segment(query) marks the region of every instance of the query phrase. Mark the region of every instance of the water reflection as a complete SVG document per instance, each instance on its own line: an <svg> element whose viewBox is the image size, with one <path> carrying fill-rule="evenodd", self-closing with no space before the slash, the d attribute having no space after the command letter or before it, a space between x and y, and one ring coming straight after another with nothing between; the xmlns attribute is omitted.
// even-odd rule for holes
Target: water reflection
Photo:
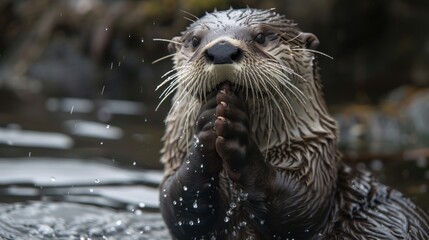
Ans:
<svg viewBox="0 0 429 240"><path fill-rule="evenodd" d="M74 143L73 139L66 135L61 133L43 132L27 130L22 130L19 125L12 124L5 128L0 128L0 144L10 145L11 146L30 147L49 148L64 149L68 149L72 147Z"/></svg>
<svg viewBox="0 0 429 240"><path fill-rule="evenodd" d="M76 136L96 138L103 139L118 139L122 138L123 134L123 130L117 127L96 122L81 120L68 120L64 122L64 126L70 134L76 135Z"/></svg>
<svg viewBox="0 0 429 240"><path fill-rule="evenodd" d="M106 160L93 160L46 158L2 158L0 162L0 194L2 201L12 203L0 205L0 239L73 239L77 238L124 239L168 239L168 235L159 213L153 213L159 209L158 192L157 188L162 178L162 172L158 170L138 170L121 168Z"/></svg>
<svg viewBox="0 0 429 240"><path fill-rule="evenodd" d="M49 239L109 239L113 240L120 239L124 240L163 239L170 239L161 218L159 214L144 212L137 210L131 210L127 212L120 212L115 210L80 204L66 203L54 203L32 202L28 204L16 204L10 205L4 204L0 204L0 212L2 212L0 219L0 238L8 240L17 239L32 239L36 240Z"/></svg>

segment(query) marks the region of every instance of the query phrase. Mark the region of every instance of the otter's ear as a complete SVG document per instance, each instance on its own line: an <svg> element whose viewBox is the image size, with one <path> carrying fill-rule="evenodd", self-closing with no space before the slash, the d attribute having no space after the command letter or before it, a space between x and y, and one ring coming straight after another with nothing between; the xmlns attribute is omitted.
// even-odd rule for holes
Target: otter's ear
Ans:
<svg viewBox="0 0 429 240"><path fill-rule="evenodd" d="M182 39L178 36L177 36L172 39L173 42L170 42L168 45L168 50L170 54L173 54L179 51L180 47L180 44L178 44L181 40L179 39ZM174 42L179 42L177 43Z"/></svg>
<svg viewBox="0 0 429 240"><path fill-rule="evenodd" d="M306 48L314 50L318 47L320 42L319 41L317 37L314 34L310 33L301 33L300 37L305 44Z"/></svg>

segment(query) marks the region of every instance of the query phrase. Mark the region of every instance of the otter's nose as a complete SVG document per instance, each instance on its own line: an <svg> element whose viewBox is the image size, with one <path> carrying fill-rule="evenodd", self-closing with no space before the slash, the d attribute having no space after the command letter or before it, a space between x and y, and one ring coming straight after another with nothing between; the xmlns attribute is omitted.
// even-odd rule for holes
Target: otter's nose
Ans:
<svg viewBox="0 0 429 240"><path fill-rule="evenodd" d="M236 47L230 43L226 41L221 41L212 46L208 49L206 51L205 56L207 61L212 63L215 64L230 64L240 59L242 54L240 49Z"/></svg>

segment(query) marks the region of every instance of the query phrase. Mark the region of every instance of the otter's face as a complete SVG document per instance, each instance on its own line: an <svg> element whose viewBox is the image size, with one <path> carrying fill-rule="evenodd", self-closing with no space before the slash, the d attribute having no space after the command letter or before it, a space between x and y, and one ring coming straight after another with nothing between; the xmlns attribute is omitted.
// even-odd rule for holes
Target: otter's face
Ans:
<svg viewBox="0 0 429 240"><path fill-rule="evenodd" d="M320 125L319 121L320 113L326 112L319 84L316 78L317 73L313 48L318 46L318 40L313 34L301 32L293 22L270 10L245 9L231 10L209 13L192 23L180 36L173 38L169 46L169 51L174 55L175 71L171 71L166 75L171 74L164 83L170 82L170 86L165 91L163 95L167 96L177 89L179 95L176 100L181 101L187 96L192 96L199 102L204 102L208 93L214 90L223 82L230 82L235 92L240 95L257 116L275 125L275 121L283 121L290 128L303 129L298 125L314 125L318 130Z"/></svg>
<svg viewBox="0 0 429 240"><path fill-rule="evenodd" d="M305 73L312 72L313 53L304 50L310 47L315 47L318 42L314 35L300 32L293 22L269 10L241 9L210 13L199 19L188 27L182 36L173 38L174 43L170 43L169 48L170 52L176 53L175 59L176 75L172 76L174 84L185 89L190 94L201 100L205 98L206 94L214 89L221 83L227 81L231 82L235 89L243 93L247 98L264 97L288 100L289 104L295 101L304 102L307 96L299 87L312 79L306 79Z"/></svg>

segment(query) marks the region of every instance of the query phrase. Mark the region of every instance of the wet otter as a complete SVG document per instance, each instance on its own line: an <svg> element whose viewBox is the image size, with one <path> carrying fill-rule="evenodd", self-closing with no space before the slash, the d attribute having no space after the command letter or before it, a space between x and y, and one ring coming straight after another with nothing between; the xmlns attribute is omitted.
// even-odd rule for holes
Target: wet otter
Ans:
<svg viewBox="0 0 429 240"><path fill-rule="evenodd" d="M318 41L315 35L301 32L293 22L271 10L243 9L216 11L196 20L178 37L173 38L169 46L175 65L174 69L166 74L169 78L160 85L169 84L162 96L168 96L174 92L173 105L167 117L162 161L165 165L165 179L162 184L160 197L162 214L173 236L178 239L422 239L429 239L429 220L426 214L398 192L379 183L369 172L353 170L341 161L337 146L337 124L328 113L323 98L315 54Z"/></svg>

